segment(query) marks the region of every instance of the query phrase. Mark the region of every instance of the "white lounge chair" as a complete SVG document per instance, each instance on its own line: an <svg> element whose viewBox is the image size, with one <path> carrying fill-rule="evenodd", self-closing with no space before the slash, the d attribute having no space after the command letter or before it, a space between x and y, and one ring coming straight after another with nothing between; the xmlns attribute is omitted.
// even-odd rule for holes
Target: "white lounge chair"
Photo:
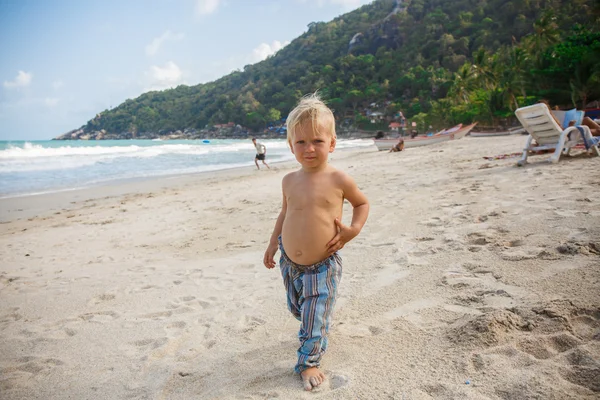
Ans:
<svg viewBox="0 0 600 400"><path fill-rule="evenodd" d="M516 116L525 130L529 133L523 153L522 157L517 164L521 166L527 163L528 152L531 151L554 149L554 154L550 157L549 161L553 163L558 162L561 154L569 154L571 148L580 143L584 143L589 146L588 151L595 150L596 154L600 156L597 139L593 137L587 126L572 126L564 129L556 122L547 106L542 103L520 108L515 111ZM534 139L536 142L536 146L531 146Z"/></svg>

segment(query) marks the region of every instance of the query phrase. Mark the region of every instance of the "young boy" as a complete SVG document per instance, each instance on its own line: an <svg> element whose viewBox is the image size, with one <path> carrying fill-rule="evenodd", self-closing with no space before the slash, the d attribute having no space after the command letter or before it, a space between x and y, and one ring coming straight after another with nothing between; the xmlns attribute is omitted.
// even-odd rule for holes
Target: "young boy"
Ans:
<svg viewBox="0 0 600 400"><path fill-rule="evenodd" d="M302 165L299 170L286 175L282 180L283 204L263 260L267 268L275 268L274 256L278 248L281 252L280 267L287 294L288 308L300 322L298 360L294 370L302 376L304 390L311 390L324 382L325 376L319 369L320 360L327 347L327 338L338 285L342 271L341 259L337 252L360 232L367 219L369 208L368 200L359 189L351 177L328 164L328 154L334 151L336 143L335 122L332 112L315 94L302 99L287 119L288 143L296 159ZM344 198L353 205L353 214L350 226L342 224L342 210Z"/></svg>

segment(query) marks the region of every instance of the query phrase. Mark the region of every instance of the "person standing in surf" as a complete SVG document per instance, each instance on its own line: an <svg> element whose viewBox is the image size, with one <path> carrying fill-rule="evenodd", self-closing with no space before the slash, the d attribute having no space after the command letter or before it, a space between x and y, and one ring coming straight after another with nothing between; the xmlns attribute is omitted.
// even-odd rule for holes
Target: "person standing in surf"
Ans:
<svg viewBox="0 0 600 400"><path fill-rule="evenodd" d="M258 170L261 170L260 169L258 162L260 159L265 166L269 169L271 168L268 165L265 160L266 156L266 146L259 142L257 142L256 138L252 138L252 141L256 149L255 163L256 165Z"/></svg>

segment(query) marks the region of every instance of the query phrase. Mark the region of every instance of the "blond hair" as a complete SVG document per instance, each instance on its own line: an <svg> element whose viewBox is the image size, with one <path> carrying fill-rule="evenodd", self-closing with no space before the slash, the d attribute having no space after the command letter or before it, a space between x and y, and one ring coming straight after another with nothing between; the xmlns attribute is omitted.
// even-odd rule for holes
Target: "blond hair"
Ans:
<svg viewBox="0 0 600 400"><path fill-rule="evenodd" d="M287 140L289 145L292 146L292 142L295 131L299 125L306 121L310 120L312 125L313 131L319 135L322 133L319 127L325 128L325 134L329 135L336 140L335 120L332 112L320 98L318 94L315 93L304 96L297 105L289 114L286 121L287 133Z"/></svg>

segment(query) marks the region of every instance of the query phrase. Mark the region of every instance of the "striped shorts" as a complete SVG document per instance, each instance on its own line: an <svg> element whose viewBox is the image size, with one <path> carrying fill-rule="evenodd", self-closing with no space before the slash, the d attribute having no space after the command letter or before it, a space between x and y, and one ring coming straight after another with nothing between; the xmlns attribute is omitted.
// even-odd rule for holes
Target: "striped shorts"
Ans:
<svg viewBox="0 0 600 400"><path fill-rule="evenodd" d="M283 248L280 236L279 239L279 246L281 254L280 263L280 268L287 294L287 304L290 311L301 323L298 335L300 343L298 351L298 361L294 369L298 374L310 367L318 367L322 356L326 351L328 343L327 339L338 287L342 273L342 261L340 256L337 252L323 261L309 266L297 264L290 260Z"/></svg>

